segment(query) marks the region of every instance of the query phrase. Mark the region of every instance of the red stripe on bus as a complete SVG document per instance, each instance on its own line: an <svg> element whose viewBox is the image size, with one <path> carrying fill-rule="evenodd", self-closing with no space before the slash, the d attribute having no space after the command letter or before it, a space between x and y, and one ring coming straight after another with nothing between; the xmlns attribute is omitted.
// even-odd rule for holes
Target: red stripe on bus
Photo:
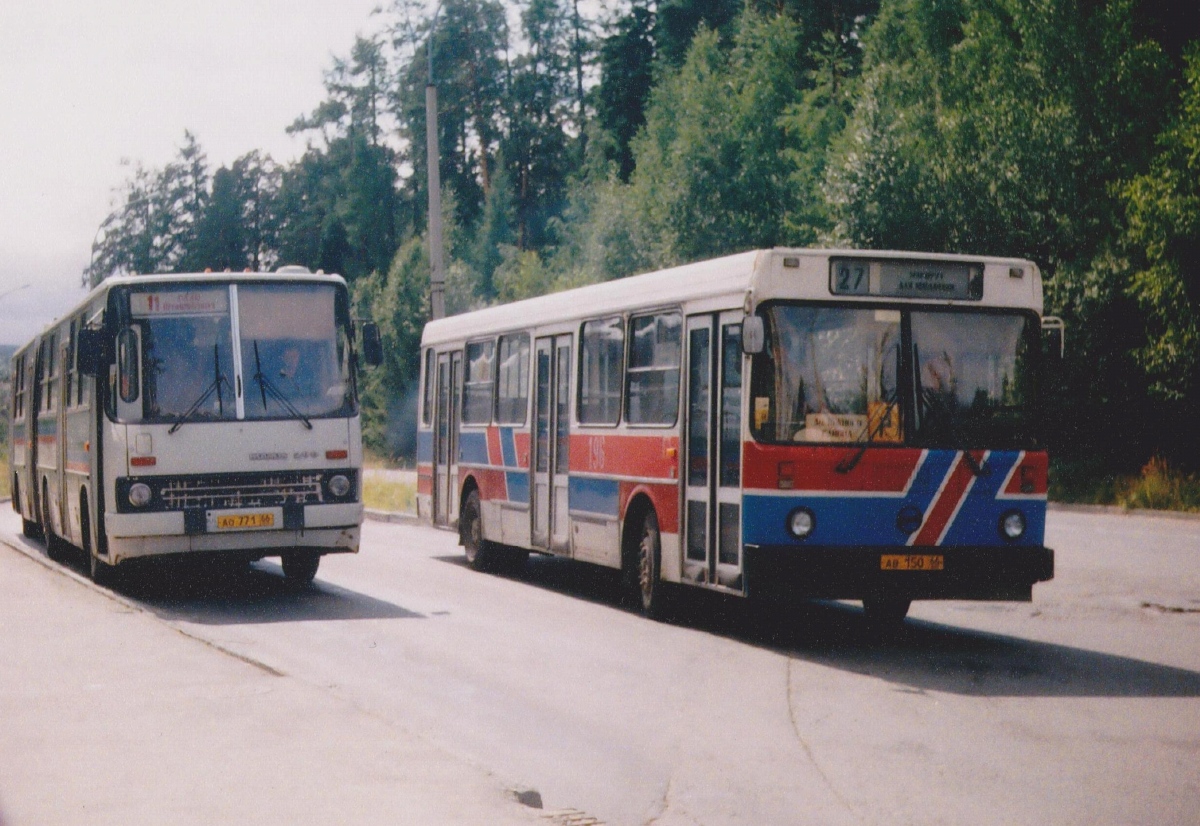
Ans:
<svg viewBox="0 0 1200 826"><path fill-rule="evenodd" d="M959 453L929 509L921 527L908 543L915 546L931 546L939 544L944 533L975 480L975 476L969 463L963 453ZM978 467L984 460L984 452L971 451L971 456Z"/></svg>
<svg viewBox="0 0 1200 826"><path fill-rule="evenodd" d="M530 446L531 442L530 435L527 431L514 431L513 436L516 454L517 466L524 469L528 469L530 465Z"/></svg>
<svg viewBox="0 0 1200 826"><path fill-rule="evenodd" d="M914 448L868 448L861 456L851 472L840 472L836 469L853 460L861 447L795 445L767 445L746 441L743 445L743 486L748 489L778 489L780 485L780 464L790 464L795 489L814 491L879 493L899 495L905 491L921 459L922 450Z"/></svg>
<svg viewBox="0 0 1200 826"><path fill-rule="evenodd" d="M508 497L507 488L507 478L505 472L501 470L488 468L477 468L471 472L479 486L481 500L486 501L507 501Z"/></svg>
<svg viewBox="0 0 1200 826"><path fill-rule="evenodd" d="M499 428L495 426L488 426L486 433L488 460L489 464L493 466L501 466L504 464L501 449Z"/></svg>
<svg viewBox="0 0 1200 826"><path fill-rule="evenodd" d="M1012 474L1003 492L1004 495L1046 495L1048 482L1048 455L1044 452L1029 452L1024 455Z"/></svg>
<svg viewBox="0 0 1200 826"><path fill-rule="evenodd" d="M644 495L649 498L655 509L660 532L670 534L678 534L680 529L679 506L679 491L677 486L672 484L652 484L621 482L619 486L620 508L620 517L624 522L629 504L635 495Z"/></svg>
<svg viewBox="0 0 1200 826"><path fill-rule="evenodd" d="M570 468L572 472L607 474L655 479L675 479L678 471L678 458L679 438L675 435L626 435L610 434L600 435L572 434L570 438Z"/></svg>

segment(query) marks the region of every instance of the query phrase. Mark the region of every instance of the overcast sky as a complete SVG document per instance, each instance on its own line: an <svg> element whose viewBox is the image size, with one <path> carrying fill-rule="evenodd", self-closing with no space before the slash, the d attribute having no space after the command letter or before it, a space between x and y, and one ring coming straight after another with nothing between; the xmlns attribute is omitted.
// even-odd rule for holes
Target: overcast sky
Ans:
<svg viewBox="0 0 1200 826"><path fill-rule="evenodd" d="M22 343L83 296L80 281L96 230L110 209L112 193L129 175L122 158L159 168L176 154L186 129L194 132L213 170L253 149L263 149L279 162L301 154L305 139L292 139L283 131L297 116L311 111L324 96L322 79L334 56L347 56L356 34L370 34L378 24L370 12L386 0L0 0L0 343Z"/></svg>

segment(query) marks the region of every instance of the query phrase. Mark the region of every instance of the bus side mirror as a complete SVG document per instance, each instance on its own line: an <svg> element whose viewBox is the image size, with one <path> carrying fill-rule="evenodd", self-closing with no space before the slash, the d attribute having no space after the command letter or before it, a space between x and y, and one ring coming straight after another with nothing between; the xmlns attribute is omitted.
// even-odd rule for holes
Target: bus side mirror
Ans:
<svg viewBox="0 0 1200 826"><path fill-rule="evenodd" d="M1061 361L1065 354L1065 323L1062 318L1055 316L1045 316L1042 320L1041 327L1047 344L1046 351L1054 361Z"/></svg>
<svg viewBox="0 0 1200 826"><path fill-rule="evenodd" d="M374 322L363 322L362 327L362 342L364 361L371 366L377 366L383 363L383 350L378 325Z"/></svg>
<svg viewBox="0 0 1200 826"><path fill-rule="evenodd" d="M106 370L108 362L107 348L105 346L105 336L103 330L84 328L77 333L77 367L80 372L91 377L101 376Z"/></svg>
<svg viewBox="0 0 1200 826"><path fill-rule="evenodd" d="M763 352L765 345L765 331L763 317L755 315L748 315L743 319L742 332L742 349L745 354L754 355Z"/></svg>

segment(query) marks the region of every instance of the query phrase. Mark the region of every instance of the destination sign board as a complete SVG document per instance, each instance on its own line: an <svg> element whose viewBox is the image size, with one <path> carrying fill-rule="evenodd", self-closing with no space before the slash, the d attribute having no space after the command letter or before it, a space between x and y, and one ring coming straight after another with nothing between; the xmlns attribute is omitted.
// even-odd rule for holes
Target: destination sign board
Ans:
<svg viewBox="0 0 1200 826"><path fill-rule="evenodd" d="M830 289L833 294L933 300L983 300L983 265L932 261L874 260L857 259L832 259L830 269Z"/></svg>
<svg viewBox="0 0 1200 826"><path fill-rule="evenodd" d="M135 317L203 315L223 314L228 312L228 290L220 288L208 289L175 290L151 292L135 292L130 295L130 312Z"/></svg>

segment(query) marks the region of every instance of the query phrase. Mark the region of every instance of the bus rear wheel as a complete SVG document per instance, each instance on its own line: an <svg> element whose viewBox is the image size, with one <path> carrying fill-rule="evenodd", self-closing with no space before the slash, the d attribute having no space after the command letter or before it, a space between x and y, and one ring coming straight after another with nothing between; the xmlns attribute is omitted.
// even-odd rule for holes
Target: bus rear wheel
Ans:
<svg viewBox="0 0 1200 826"><path fill-rule="evenodd" d="M661 619L666 616L667 602L666 585L661 579L661 535L656 514L652 508L648 508L641 518L630 554L627 555L625 577L627 591L633 603L645 617Z"/></svg>
<svg viewBox="0 0 1200 826"><path fill-rule="evenodd" d="M296 550L283 553L281 557L281 563L286 583L290 588L297 589L309 585L315 577L320 563L320 553Z"/></svg>
<svg viewBox="0 0 1200 826"><path fill-rule="evenodd" d="M65 559L65 542L54 533L50 508L47 483L43 481L41 502L42 508L42 520L41 531L45 540L47 555L51 560L62 563Z"/></svg>
<svg viewBox="0 0 1200 826"><path fill-rule="evenodd" d="M495 544L483 538L483 531L480 498L477 490L470 490L463 504L460 517L460 538L469 566L475 571L489 571L499 567L501 552Z"/></svg>

